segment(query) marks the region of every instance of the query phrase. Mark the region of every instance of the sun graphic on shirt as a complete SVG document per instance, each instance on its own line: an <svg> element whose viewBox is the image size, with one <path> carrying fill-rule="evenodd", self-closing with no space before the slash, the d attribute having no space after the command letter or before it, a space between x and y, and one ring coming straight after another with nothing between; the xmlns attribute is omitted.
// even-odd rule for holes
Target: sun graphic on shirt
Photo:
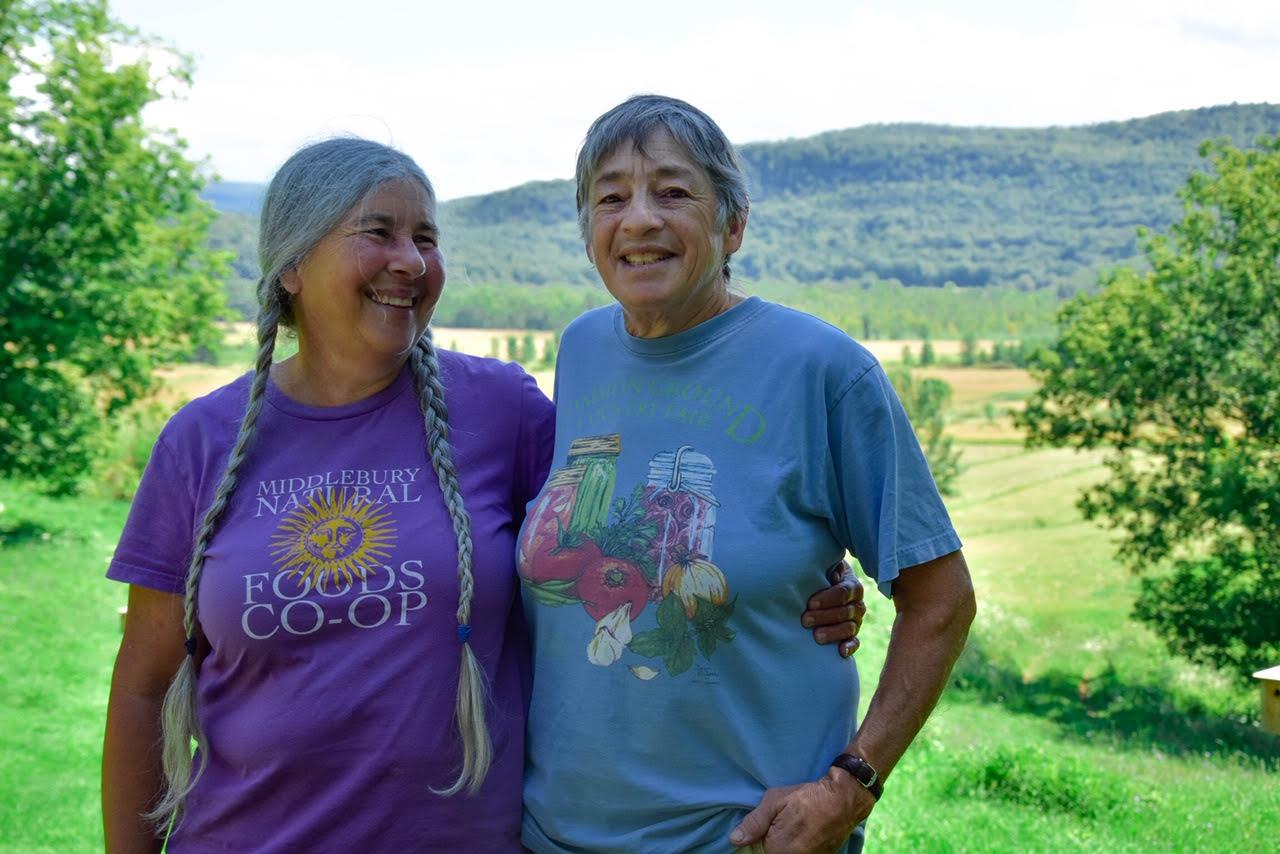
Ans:
<svg viewBox="0 0 1280 854"><path fill-rule="evenodd" d="M358 500L342 492L330 490L328 494L317 491L285 517L271 543L272 554L279 572L301 577L303 583L309 580L319 589L324 590L330 581L362 579L386 557L395 538L395 529L389 509L366 500Z"/></svg>

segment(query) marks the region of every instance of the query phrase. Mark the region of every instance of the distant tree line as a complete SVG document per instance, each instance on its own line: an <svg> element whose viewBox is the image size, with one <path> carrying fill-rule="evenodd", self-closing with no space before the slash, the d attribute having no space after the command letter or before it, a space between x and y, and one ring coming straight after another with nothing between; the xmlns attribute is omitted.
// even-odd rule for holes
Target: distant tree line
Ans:
<svg viewBox="0 0 1280 854"><path fill-rule="evenodd" d="M1280 126L1280 105L1223 106L1082 127L1035 129L962 128L911 124L870 126L781 142L742 145L741 149L754 201L746 241L734 260L734 276L748 288L816 312L863 338L920 337L924 326L937 338L973 335L996 338L1038 334L1052 323L1044 306L1093 288L1100 273L1122 267L1143 268L1147 263L1138 243L1138 228L1165 229L1181 214L1175 191L1198 165L1196 147L1205 138L1229 138L1244 146ZM585 304L599 303L599 294L567 299L559 288L599 286L578 234L571 181L539 181L441 204L440 217L451 288L441 311L465 315L466 325L559 327ZM204 194L225 212L214 228L213 245L237 253L227 299L234 308L251 311L257 266L253 250L261 185L227 183L210 186ZM898 309L877 298L898 283L948 292L995 288L992 304L980 310L976 299L953 314L960 301L948 296L915 296ZM516 301L509 309L482 288L500 288ZM521 292L520 288L555 288L540 299ZM1019 300L1012 291L1042 294L1040 298Z"/></svg>

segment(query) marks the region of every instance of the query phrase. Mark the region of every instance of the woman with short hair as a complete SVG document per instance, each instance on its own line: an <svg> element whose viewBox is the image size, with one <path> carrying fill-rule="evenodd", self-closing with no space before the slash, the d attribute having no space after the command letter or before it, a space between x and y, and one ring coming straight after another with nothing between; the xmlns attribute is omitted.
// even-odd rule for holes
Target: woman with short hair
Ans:
<svg viewBox="0 0 1280 854"><path fill-rule="evenodd" d="M647 94L630 99L600 116L588 131L576 165L577 205L586 251L617 304L588 312L564 330L559 351L554 468L534 508L562 508L545 516L531 511L522 530L518 563L535 652L525 796L524 843L534 851L711 851L760 843L769 851L855 850L880 787L929 713L965 640L974 609L972 588L957 538L900 402L876 359L843 332L811 316L731 291L729 260L742 244L749 214L746 181L731 144L711 119L684 101ZM796 641L786 626L810 585L848 549L899 611L883 672L866 718L858 727L858 673ZM598 518L612 505L611 524L591 535L579 520ZM583 568L570 591L563 575L576 549ZM556 550L539 546L556 532Z"/></svg>

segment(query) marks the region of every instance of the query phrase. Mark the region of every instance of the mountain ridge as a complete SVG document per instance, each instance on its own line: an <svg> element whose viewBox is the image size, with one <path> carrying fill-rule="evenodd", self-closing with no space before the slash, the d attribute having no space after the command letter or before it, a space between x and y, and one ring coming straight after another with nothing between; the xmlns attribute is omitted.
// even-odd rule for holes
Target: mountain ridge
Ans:
<svg viewBox="0 0 1280 854"><path fill-rule="evenodd" d="M1280 130L1280 104L1229 104L1084 125L1019 128L940 125L913 122L870 124L790 139L739 145L753 200L746 241L735 259L735 277L775 286L897 281L908 285L978 287L1004 284L1026 290L1053 288L1064 295L1092 284L1104 267L1142 262L1136 237L1139 226L1163 231L1182 211L1176 193L1192 170L1208 168L1196 152L1204 139L1228 138L1241 147ZM440 216L451 279L479 284L594 285L597 280L578 235L571 180L531 181L502 190L442 202ZM264 185L231 182L212 185L205 194L219 209L233 214L240 230L255 216ZM247 234L235 241L242 276L257 275L246 256Z"/></svg>

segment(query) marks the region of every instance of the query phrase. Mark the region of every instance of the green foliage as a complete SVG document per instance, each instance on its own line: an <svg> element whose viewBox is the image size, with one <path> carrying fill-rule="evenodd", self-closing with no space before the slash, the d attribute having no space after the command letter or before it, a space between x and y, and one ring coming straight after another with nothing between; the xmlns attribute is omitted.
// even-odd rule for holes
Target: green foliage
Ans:
<svg viewBox="0 0 1280 854"><path fill-rule="evenodd" d="M219 214L210 225L209 246L213 249L230 253L231 276L227 280L226 291L228 308L231 316L250 321L255 318L258 306L257 302L256 283L260 273L257 250L257 215L237 212L224 212Z"/></svg>
<svg viewBox="0 0 1280 854"><path fill-rule="evenodd" d="M559 333L555 332L545 345L541 362L538 366L545 370L555 369L557 357L559 340Z"/></svg>
<svg viewBox="0 0 1280 854"><path fill-rule="evenodd" d="M694 662L695 652L702 637L700 632L695 640L679 596L667 595L657 607L657 628L636 634L628 647L633 653L647 657L661 657L670 675L677 676L686 671ZM714 651L717 636L721 631L726 633L725 640L732 640L733 634L723 627L723 618L717 625L709 630L709 640L702 650L705 657ZM732 606L728 605L728 612L732 612Z"/></svg>
<svg viewBox="0 0 1280 854"><path fill-rule="evenodd" d="M649 548L658 532L658 524L648 518L644 501L644 486L638 483L626 498L615 498L612 507L612 517L608 524L594 529L590 535L605 555L616 557L635 563L651 584L657 578L658 566Z"/></svg>
<svg viewBox="0 0 1280 854"><path fill-rule="evenodd" d="M0 20L0 474L40 478L50 490L70 491L84 475L100 450L108 419L148 392L156 363L217 346L212 320L223 310L223 258L205 246L212 212L197 196L201 181L178 139L144 128L141 111L165 89L190 80L187 67L153 68L143 59L123 63L119 56L148 48L145 42L110 19L104 0L77 2L24 0L9 4Z"/></svg>
<svg viewBox="0 0 1280 854"><path fill-rule="evenodd" d="M995 798L1037 810L1070 814L1093 819L1133 801L1124 777L1114 772L1101 771L1073 756L1040 748L1012 749L1005 747L986 754L976 752L957 764L946 787L947 794L960 797Z"/></svg>
<svg viewBox="0 0 1280 854"><path fill-rule="evenodd" d="M1164 656L1153 634L1125 617L1140 581L1118 571L1106 542L1072 505L1071 493L1104 474L1098 452L1019 448L1012 444L967 444L959 497L948 505L964 538L982 607L968 647L937 710L898 767L868 829L870 846L889 851L951 851L966 848L1015 852L1190 850L1272 851L1271 837L1260 829L1259 816L1280 814L1280 741L1257 728L1257 687L1235 684L1182 659ZM124 603L125 589L100 578L128 509L125 503L84 496L52 500L17 482L0 480L0 648L5 650L5 703L0 703L0 850L28 852L102 849L98 767L111 657L120 638L115 608ZM894 604L871 594L857 657L866 707L894 618ZM1081 808L1054 809L1046 782L1060 779L1081 795ZM1100 791L1119 782L1126 801L1116 805ZM971 395L962 371L954 383L958 399Z"/></svg>
<svg viewBox="0 0 1280 854"><path fill-rule="evenodd" d="M1180 214L1173 193L1196 163L1196 145L1205 138L1231 137L1241 144L1280 126L1280 105L1223 106L1083 127L1036 129L961 128L923 125L870 126L782 142L740 146L751 186L752 210L745 244L733 260L734 281L742 287L818 315L862 338L917 338L925 325L935 340L973 334L984 339L1050 334L1052 310L1059 300L1095 283L1100 269L1143 263L1136 228L1165 228ZM451 287L436 317L440 325L558 329L584 310L607 301L579 237L570 181L544 181L441 204L440 216ZM256 213L252 186L219 184L208 191L221 210L239 214L242 226ZM929 294L902 309L873 291L883 285ZM999 288L998 305L983 306L984 296L961 300L947 295Z"/></svg>
<svg viewBox="0 0 1280 854"><path fill-rule="evenodd" d="M879 339L932 338L960 339L969 334L980 338L1047 337L1055 331L1054 315L1061 301L1053 291L1024 291L1012 286L991 286L979 288L955 288L910 287L894 281L867 281L854 284L797 286L761 285L752 287L750 292L823 318L856 337L870 327Z"/></svg>
<svg viewBox="0 0 1280 854"><path fill-rule="evenodd" d="M1136 227L1166 227L1179 213L1171 195L1195 163L1195 146L1205 138L1229 136L1243 143L1280 125L1280 106L1232 105L1083 127L1036 129L961 128L923 125L878 125L827 133L805 139L743 145L740 150L750 180L753 208L744 246L733 261L736 280L782 284L851 283L881 280L942 287L949 282L964 288L999 284L1068 294L1093 282L1099 268L1140 261ZM454 201L441 206L446 255L471 283L593 284L597 281L578 236L571 181L535 182L490 195ZM847 327L862 334L861 322Z"/></svg>
<svg viewBox="0 0 1280 854"><path fill-rule="evenodd" d="M1163 636L1170 648L1247 676L1252 669L1273 663L1280 650L1280 599L1274 592L1280 564L1280 362L1280 136L1247 150L1216 142L1202 148L1214 171L1193 175L1182 193L1185 217L1165 235L1146 235L1144 247L1151 272L1119 270L1106 277L1100 294L1078 298L1063 308L1059 341L1037 358L1037 375L1045 382L1020 419L1032 444L1113 448L1107 462L1111 477L1085 494L1081 505L1089 518L1099 518L1122 532L1119 556L1136 571L1146 571L1172 558L1173 570L1144 584L1136 613Z"/></svg>
<svg viewBox="0 0 1280 854"><path fill-rule="evenodd" d="M998 341L994 342L988 361L996 365L1008 367L1025 368L1031 366L1038 358L1041 350L1046 346L1045 342L1033 338L1011 341Z"/></svg>
<svg viewBox="0 0 1280 854"><path fill-rule="evenodd" d="M870 328L878 338L916 338L925 327L933 337L960 338L965 334L996 339L1015 337L1047 338L1054 330L1054 314L1061 300L1051 291L1023 291L1013 287L995 286L969 289L908 287L900 283L875 281L838 285L752 285L747 292L817 315L851 334L866 339L865 331ZM441 326L480 328L561 329L583 312L612 301L604 289L555 285L463 285L450 285L433 318ZM245 282L246 299L251 299L250 283Z"/></svg>
<svg viewBox="0 0 1280 854"><path fill-rule="evenodd" d="M557 607L570 604L581 605L581 599L577 597L575 590L576 580L550 580L543 582L534 582L527 579L522 579L523 589L535 599L539 604Z"/></svg>
<svg viewBox="0 0 1280 854"><path fill-rule="evenodd" d="M159 433L172 413L171 408L153 400L142 400L113 416L103 442L104 450L95 467L94 476L87 490L89 494L97 497L130 500L134 495Z"/></svg>
<svg viewBox="0 0 1280 854"><path fill-rule="evenodd" d="M1243 677L1262 666L1280 662L1280 549L1269 543L1252 552L1242 550L1234 542L1221 543L1219 553L1204 558L1177 560L1170 571L1143 579L1133 614L1153 628L1175 652L1201 664L1217 666L1223 661L1235 663Z"/></svg>
<svg viewBox="0 0 1280 854"><path fill-rule="evenodd" d="M904 364L890 366L886 369L920 441L939 491L944 495L955 495L955 482L961 470L959 461L962 452L954 446L953 439L945 434L945 412L951 401L952 389L946 381L935 378L918 379L914 377L904 359Z"/></svg>
<svg viewBox="0 0 1280 854"><path fill-rule="evenodd" d="M549 285L540 287L511 285L468 285L449 284L432 320L440 326L474 328L563 329L568 323L587 310L609 303L612 298L601 288L570 287L562 285Z"/></svg>

